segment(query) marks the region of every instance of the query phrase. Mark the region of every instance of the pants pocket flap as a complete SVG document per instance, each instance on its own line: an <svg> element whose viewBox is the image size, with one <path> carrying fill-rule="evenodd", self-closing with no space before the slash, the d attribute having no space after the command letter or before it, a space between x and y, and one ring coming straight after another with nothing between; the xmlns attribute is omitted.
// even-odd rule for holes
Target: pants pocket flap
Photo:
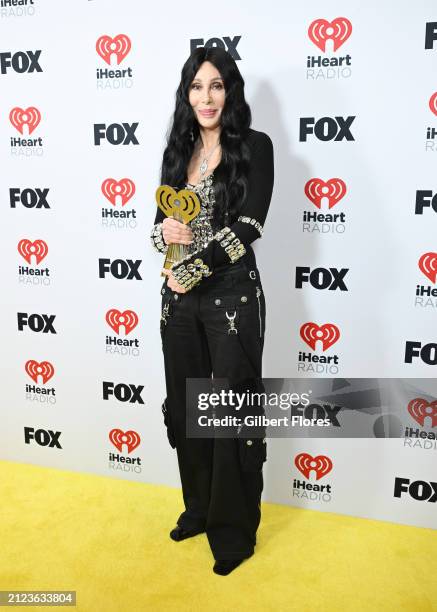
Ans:
<svg viewBox="0 0 437 612"><path fill-rule="evenodd" d="M259 438L247 439L239 438L238 442L239 446L239 455L241 464L243 471L258 471L262 469L264 461L267 459L267 449L266 438Z"/></svg>

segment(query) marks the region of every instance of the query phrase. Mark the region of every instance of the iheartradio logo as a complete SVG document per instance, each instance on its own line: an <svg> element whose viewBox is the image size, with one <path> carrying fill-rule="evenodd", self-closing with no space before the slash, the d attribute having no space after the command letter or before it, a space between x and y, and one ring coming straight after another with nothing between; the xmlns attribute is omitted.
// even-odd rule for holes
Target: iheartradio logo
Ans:
<svg viewBox="0 0 437 612"><path fill-rule="evenodd" d="M433 93L429 101L429 107L432 112L436 115L437 115L437 92Z"/></svg>
<svg viewBox="0 0 437 612"><path fill-rule="evenodd" d="M25 369L27 374L32 378L34 382L38 384L38 377L41 377L43 385L54 376L54 368L52 364L48 361L44 361L39 363L34 360L28 360L25 365Z"/></svg>
<svg viewBox="0 0 437 612"><path fill-rule="evenodd" d="M312 178L305 185L304 191L306 196L317 208L321 209L322 198L326 198L328 201L328 206L330 210L333 207L345 196L347 188L346 189L346 184L341 178L332 178L325 182L319 178Z"/></svg>
<svg viewBox="0 0 437 612"><path fill-rule="evenodd" d="M117 65L119 65L129 53L131 48L131 42L129 37L124 34L120 34L112 38L106 35L101 36L96 43L96 51L105 62L109 65L111 65L111 58L115 57Z"/></svg>
<svg viewBox="0 0 437 612"><path fill-rule="evenodd" d="M317 19L311 23L308 29L308 34L310 39L322 52L326 52L326 44L328 40L333 40L333 52L337 51L351 35L352 31L352 25L350 21L343 17L339 17L330 22L324 19Z"/></svg>
<svg viewBox="0 0 437 612"><path fill-rule="evenodd" d="M308 322L300 327L300 337L314 350L316 350L316 342L319 341L322 343L322 350L325 351L330 347L337 342L340 337L340 330L336 325L329 323L319 326L313 322Z"/></svg>
<svg viewBox="0 0 437 612"><path fill-rule="evenodd" d="M408 407L408 411L415 421L423 427L425 423L425 417L431 417L431 426L433 427L437 426L437 401L429 402L422 398L415 398L409 402Z"/></svg>
<svg viewBox="0 0 437 612"><path fill-rule="evenodd" d="M134 311L130 310L125 310L123 313L116 309L112 309L107 312L105 317L106 321L114 331L118 334L120 333L120 327L124 326L125 333L126 337L137 325L139 320L137 315Z"/></svg>
<svg viewBox="0 0 437 612"><path fill-rule="evenodd" d="M36 240L33 242L27 239L23 239L17 244L18 251L27 262L27 263L31 264L31 259L33 255L37 265L45 258L48 252L48 247L46 242L42 240Z"/></svg>
<svg viewBox="0 0 437 612"><path fill-rule="evenodd" d="M323 455L319 455L314 457L307 453L300 453L295 458L294 463L298 470L308 479L310 478L310 473L312 470L316 473L316 481L325 476L332 470L333 464L330 458Z"/></svg>
<svg viewBox="0 0 437 612"><path fill-rule="evenodd" d="M130 179L124 178L118 181L112 178L108 178L102 182L101 189L103 194L112 205L116 206L117 200L123 206L132 198L136 190L134 182Z"/></svg>
<svg viewBox="0 0 437 612"><path fill-rule="evenodd" d="M419 260L418 265L421 271L432 283L436 283L437 273L437 253L433 252L429 252L422 255Z"/></svg>
<svg viewBox="0 0 437 612"><path fill-rule="evenodd" d="M121 452L123 445L126 445L128 454L132 452L136 448L139 446L141 440L139 434L133 430L129 430L125 432L119 429L112 429L109 434L109 438L112 444Z"/></svg>
<svg viewBox="0 0 437 612"><path fill-rule="evenodd" d="M11 123L23 136L24 132L24 126L27 126L29 136L34 131L39 124L41 119L41 115L37 108L33 107L29 107L25 110L18 107L14 107L10 112L9 117Z"/></svg>

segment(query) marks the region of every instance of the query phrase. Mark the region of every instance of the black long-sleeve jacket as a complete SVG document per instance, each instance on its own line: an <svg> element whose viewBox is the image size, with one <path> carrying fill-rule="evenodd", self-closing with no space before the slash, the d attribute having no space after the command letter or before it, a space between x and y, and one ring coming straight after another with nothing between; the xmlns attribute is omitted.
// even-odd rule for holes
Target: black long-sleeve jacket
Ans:
<svg viewBox="0 0 437 612"><path fill-rule="evenodd" d="M274 168L273 145L270 138L266 133L250 129L246 140L250 150L250 155L248 179L248 192L243 206L239 211L237 219L231 220L231 224L220 229L209 242L207 246L194 252L172 266L172 271L178 283L188 290L197 285L203 277L210 276L218 266L231 265L241 257L250 249L249 245L262 235L272 195L274 179ZM164 213L158 208L151 237L152 243L157 251L165 254L167 247L162 238L162 222L165 217Z"/></svg>

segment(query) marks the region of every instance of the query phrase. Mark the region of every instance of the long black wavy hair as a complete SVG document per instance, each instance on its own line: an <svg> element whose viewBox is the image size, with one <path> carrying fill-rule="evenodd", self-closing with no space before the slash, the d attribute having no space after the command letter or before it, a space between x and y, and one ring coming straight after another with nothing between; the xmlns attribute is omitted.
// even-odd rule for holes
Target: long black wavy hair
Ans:
<svg viewBox="0 0 437 612"><path fill-rule="evenodd" d="M179 189L185 186L188 165L193 153L195 143L199 135L199 124L190 104L189 99L190 86L202 63L208 60L216 67L223 79L225 92L225 103L221 115L221 130L220 134L221 154L221 161L214 171L214 191L215 195L214 218L218 226L226 225L236 216L247 195L249 158L249 150L246 141L251 122L251 111L244 95L244 81L235 61L227 51L218 47L201 47L194 50L183 66L181 73L181 80L176 92L176 102L172 123L167 136L167 145L164 152L161 170L161 184L167 184Z"/></svg>

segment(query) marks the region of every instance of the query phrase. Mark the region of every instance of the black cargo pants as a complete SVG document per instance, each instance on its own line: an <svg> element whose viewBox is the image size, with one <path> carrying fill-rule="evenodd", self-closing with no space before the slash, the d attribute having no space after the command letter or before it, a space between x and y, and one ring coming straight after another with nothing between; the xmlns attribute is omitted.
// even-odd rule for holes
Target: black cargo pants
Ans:
<svg viewBox="0 0 437 612"><path fill-rule="evenodd" d="M265 327L265 300L258 269L240 261L218 268L189 292L182 294L172 292L165 281L161 290L162 296L161 332L166 378L166 398L162 406L169 442L176 449L185 508L176 523L186 530L205 529L214 559L235 559L250 556L254 551L257 530L261 516L260 505L263 482L262 468L267 455L265 437L243 438L191 438L186 436L186 378L227 378L237 390L259 388L262 373L262 357Z"/></svg>

